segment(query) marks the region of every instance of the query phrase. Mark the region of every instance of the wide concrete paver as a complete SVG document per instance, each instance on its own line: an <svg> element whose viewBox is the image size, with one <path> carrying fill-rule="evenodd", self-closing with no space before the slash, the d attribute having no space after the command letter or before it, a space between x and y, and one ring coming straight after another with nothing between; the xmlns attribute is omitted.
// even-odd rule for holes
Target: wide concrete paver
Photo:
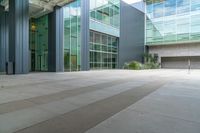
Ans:
<svg viewBox="0 0 200 133"><path fill-rule="evenodd" d="M93 128L86 132L87 133L199 133L200 129L200 124L188 121L185 121L181 119L177 119L172 117L167 117L165 116L152 113L147 113L139 111L129 110L125 110L116 115L100 124L94 128Z"/></svg>
<svg viewBox="0 0 200 133"><path fill-rule="evenodd" d="M194 122L200 123L200 100L200 96L198 93L197 91L196 95L194 90L192 94L190 90L189 92L187 91L191 89L188 85L187 87L189 88L181 89L177 89L170 85L160 89L160 90L145 98L141 101L136 104L135 104L133 109L138 111L151 112L167 116ZM198 96L199 95L199 98L195 98ZM169 90L168 88L169 86ZM170 94L171 92L171 96Z"/></svg>
<svg viewBox="0 0 200 133"><path fill-rule="evenodd" d="M200 71L196 70L190 72L190 75L187 70L145 70L139 71L117 70L105 70L101 71L78 72L66 73L37 73L25 75L5 76L0 75L0 133L14 133L12 132L22 133L81 133L85 132L90 133L200 133L200 127Z"/></svg>
<svg viewBox="0 0 200 133"><path fill-rule="evenodd" d="M175 75L175 81L174 79L169 83L147 96L142 99L136 103L132 105L123 111L115 115L93 128L87 131L87 133L147 133L200 133L200 85L199 81L200 77L196 75L193 76L185 74L184 77Z"/></svg>
<svg viewBox="0 0 200 133"><path fill-rule="evenodd" d="M13 113L9 113L2 115L0 115L0 133L12 133L23 128L28 127L34 124L36 124L44 120L46 120L52 117L53 116L55 116L55 114L51 112L47 112L47 111L36 108L32 108L30 109L23 110L12 112Z"/></svg>
<svg viewBox="0 0 200 133"><path fill-rule="evenodd" d="M23 109L23 111L20 111L17 118L19 123L23 123L24 121L24 114L28 114L29 112L33 115L29 116L29 122L27 123L32 123L28 126L31 126L40 122L42 122L55 117L71 111L87 105L95 102L99 100L102 100L106 98L110 97L114 95L120 94L121 92L126 91L138 86L142 85L141 83L129 82L128 83L124 83L119 85L115 85L111 87L105 88L100 88L100 90L92 92L86 93L81 94L76 96L70 97L45 104L34 104L34 106L30 104L28 105L30 105L28 109ZM12 119L13 115L11 115L16 113L16 111L15 111L13 112L5 113L8 114L10 114L6 116L3 114L2 116L5 116L5 117L2 119L0 118L0 122L2 120L2 121L1 126L2 124L1 130L5 132L8 130L14 132L20 129L22 129L28 127L27 125L24 125L24 127L20 125L15 124L15 120L14 123L10 123L10 126L8 127L2 125L6 125L8 120ZM36 115L41 116L36 112L30 112L31 109L34 110L36 109L42 111L40 112L44 112L40 115L48 116L47 117L43 117L40 119L36 118L38 117L33 117ZM48 115L50 112L54 114ZM108 90L108 93L106 93L106 90ZM32 103L29 99L28 101L30 101ZM47 114L45 114L46 111ZM33 114L36 113L35 115Z"/></svg>
<svg viewBox="0 0 200 133"><path fill-rule="evenodd" d="M94 102L88 105L68 113L66 113L61 116L51 119L40 124L35 125L31 127L18 131L18 133L36 133L34 132L41 133L53 133L57 132L62 133L82 133L93 127L99 123L107 119L118 112L133 104L145 96L159 88L167 82L165 81L159 82L155 83L155 82L148 84L143 85L139 87L128 90L116 95L110 97L103 100L100 100L96 102Z"/></svg>

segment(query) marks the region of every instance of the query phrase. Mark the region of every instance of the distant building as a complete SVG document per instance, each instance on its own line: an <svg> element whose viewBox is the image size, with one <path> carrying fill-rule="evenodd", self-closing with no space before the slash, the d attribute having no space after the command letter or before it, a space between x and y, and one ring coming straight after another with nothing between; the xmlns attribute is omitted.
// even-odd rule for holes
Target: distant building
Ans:
<svg viewBox="0 0 200 133"><path fill-rule="evenodd" d="M162 68L200 68L200 28L200 1L198 0L146 0L145 3L146 21L145 30L146 36L145 40L148 53L156 54L159 56L159 60Z"/></svg>

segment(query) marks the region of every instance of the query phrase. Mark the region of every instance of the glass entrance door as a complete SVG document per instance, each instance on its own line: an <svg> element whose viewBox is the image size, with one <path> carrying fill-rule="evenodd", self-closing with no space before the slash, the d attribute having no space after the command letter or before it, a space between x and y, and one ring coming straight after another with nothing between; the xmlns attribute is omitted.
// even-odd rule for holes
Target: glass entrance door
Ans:
<svg viewBox="0 0 200 133"><path fill-rule="evenodd" d="M48 71L48 16L46 15L39 18L35 19L32 18L30 21L30 43L31 61L31 71Z"/></svg>

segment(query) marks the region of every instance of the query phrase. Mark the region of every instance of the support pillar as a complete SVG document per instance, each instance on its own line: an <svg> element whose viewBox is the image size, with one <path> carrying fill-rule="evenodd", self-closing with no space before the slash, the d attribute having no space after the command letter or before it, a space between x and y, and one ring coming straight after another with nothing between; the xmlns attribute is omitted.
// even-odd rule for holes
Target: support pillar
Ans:
<svg viewBox="0 0 200 133"><path fill-rule="evenodd" d="M4 11L4 7L0 6L0 73L3 72L7 71L6 70L6 63L8 60L8 13Z"/></svg>
<svg viewBox="0 0 200 133"><path fill-rule="evenodd" d="M90 62L89 57L89 31L90 33L89 26L89 4L90 6L89 1L91 0L81 0L81 69L82 71L86 71L90 69L89 62Z"/></svg>
<svg viewBox="0 0 200 133"><path fill-rule="evenodd" d="M63 17L64 19L63 12L63 8L56 6L53 12L49 14L49 36L48 53L48 71L53 72L63 72L64 70L64 35L64 24Z"/></svg>
<svg viewBox="0 0 200 133"><path fill-rule="evenodd" d="M29 0L9 0L9 61L14 63L14 74L25 74L29 72Z"/></svg>

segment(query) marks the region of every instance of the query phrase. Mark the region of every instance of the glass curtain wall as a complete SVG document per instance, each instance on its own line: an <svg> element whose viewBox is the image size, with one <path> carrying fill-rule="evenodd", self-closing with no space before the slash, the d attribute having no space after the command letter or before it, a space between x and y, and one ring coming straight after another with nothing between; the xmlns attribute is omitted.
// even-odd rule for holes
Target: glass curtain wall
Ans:
<svg viewBox="0 0 200 133"><path fill-rule="evenodd" d="M31 57L31 71L48 71L48 15L45 15L45 16L35 19L30 19L30 23L29 40L30 48L29 46Z"/></svg>
<svg viewBox="0 0 200 133"><path fill-rule="evenodd" d="M115 37L107 34L101 33L97 31L92 31L91 29L90 34L90 68L93 69L113 69L117 68L118 58L118 45L119 41L118 37ZM120 25L120 0L90 0L90 19L106 24L115 28L119 29Z"/></svg>
<svg viewBox="0 0 200 133"><path fill-rule="evenodd" d="M81 64L80 58L81 44L80 40L81 38L80 34L81 12L81 1L79 0L73 1L75 2L70 3L64 7L64 65L65 71L76 71L80 70Z"/></svg>
<svg viewBox="0 0 200 133"><path fill-rule="evenodd" d="M200 0L150 0L146 0L146 16L147 14L146 21L146 44L149 45L172 44L177 43L200 42Z"/></svg>
<svg viewBox="0 0 200 133"><path fill-rule="evenodd" d="M90 0L90 18L101 22L112 26L118 28L119 28L120 22L119 24L120 12L120 0Z"/></svg>
<svg viewBox="0 0 200 133"><path fill-rule="evenodd" d="M93 69L113 69L117 68L118 58L118 42L119 42L117 37L112 36L108 35L93 31L90 31L90 68Z"/></svg>

